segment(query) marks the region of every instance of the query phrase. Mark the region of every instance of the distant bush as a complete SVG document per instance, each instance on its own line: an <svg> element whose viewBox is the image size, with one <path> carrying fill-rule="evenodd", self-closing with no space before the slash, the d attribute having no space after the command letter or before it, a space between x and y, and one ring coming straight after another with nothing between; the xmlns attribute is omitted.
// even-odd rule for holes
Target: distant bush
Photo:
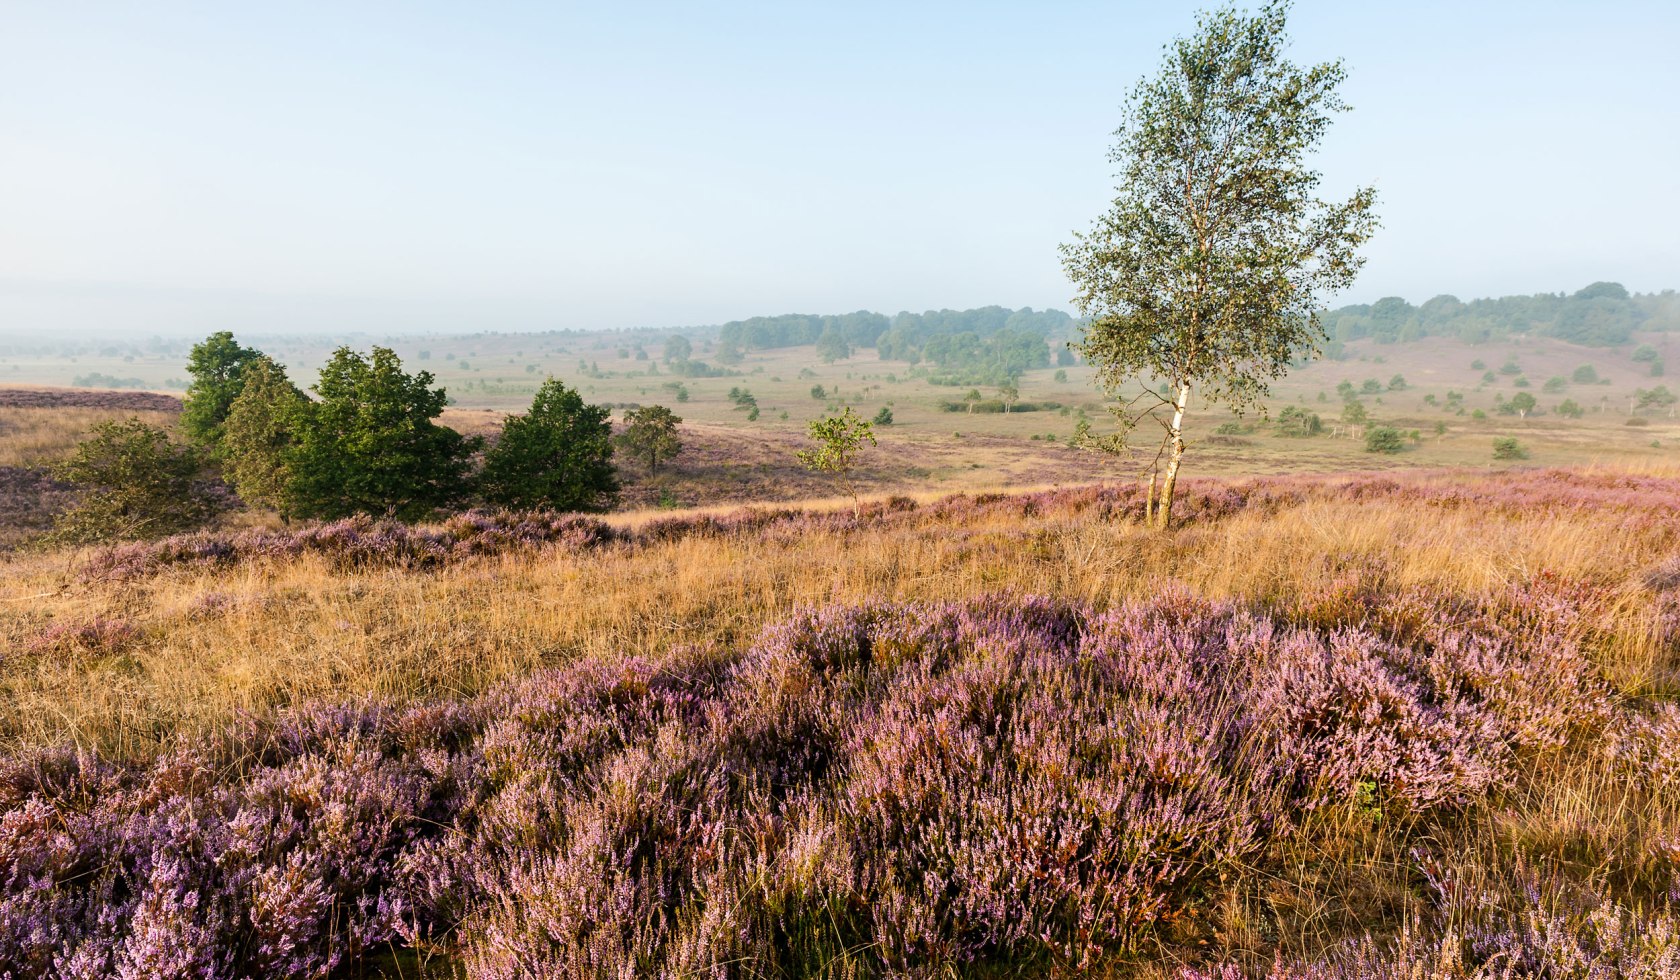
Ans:
<svg viewBox="0 0 1680 980"><path fill-rule="evenodd" d="M1572 373L1571 377L1574 382L1582 384L1598 384L1599 376L1594 367L1588 363L1576 368Z"/></svg>
<svg viewBox="0 0 1680 980"><path fill-rule="evenodd" d="M879 427L891 426L894 422L894 418L893 413L890 407L882 406L874 416L872 420L872 425Z"/></svg>
<svg viewBox="0 0 1680 980"><path fill-rule="evenodd" d="M940 410L946 412L958 412L982 414L1004 413L1006 410L1011 413L1045 411L1054 411L1063 407L1060 403L1051 401L1041 402L1033 402L1019 401L1007 404L1001 399L978 399L970 401L944 401L940 403Z"/></svg>
<svg viewBox="0 0 1680 980"><path fill-rule="evenodd" d="M88 374L76 376L71 384L76 387L119 389L137 389L146 387L145 381L138 378L121 378L97 372L93 372Z"/></svg>
<svg viewBox="0 0 1680 980"><path fill-rule="evenodd" d="M1401 431L1392 427L1382 426L1370 429L1366 434L1365 443L1366 451L1379 453L1392 454L1401 452L1405 446L1405 438Z"/></svg>
<svg viewBox="0 0 1680 980"><path fill-rule="evenodd" d="M1493 455L1496 460L1518 460L1527 458L1529 454L1516 438L1496 438L1493 443Z"/></svg>

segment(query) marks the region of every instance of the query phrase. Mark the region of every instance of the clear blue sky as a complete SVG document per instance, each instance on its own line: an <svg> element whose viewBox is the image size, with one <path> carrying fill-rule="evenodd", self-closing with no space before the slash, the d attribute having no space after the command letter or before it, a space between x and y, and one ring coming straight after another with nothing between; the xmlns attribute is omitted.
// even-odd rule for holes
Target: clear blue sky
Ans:
<svg viewBox="0 0 1680 980"><path fill-rule="evenodd" d="M507 330L700 324L765 313L1069 304L1055 248L1105 207L1112 183L1106 152L1124 94L1158 63L1162 43L1192 27L1195 4L1151 3L323 3L111 3L13 0L0 5L0 331L106 332ZM1567 290L1613 278L1640 292L1680 286L1680 16L1673 2L1371 4L1300 0L1291 19L1297 60L1346 59L1352 111L1333 127L1321 165L1332 191L1375 182L1384 224L1351 300Z"/></svg>

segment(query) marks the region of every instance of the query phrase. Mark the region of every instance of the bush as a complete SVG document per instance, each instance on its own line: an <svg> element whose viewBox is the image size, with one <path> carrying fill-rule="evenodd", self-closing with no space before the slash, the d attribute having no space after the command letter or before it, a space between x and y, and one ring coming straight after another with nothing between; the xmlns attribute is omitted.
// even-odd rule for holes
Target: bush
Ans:
<svg viewBox="0 0 1680 980"><path fill-rule="evenodd" d="M1371 452L1393 454L1401 452L1404 448L1405 442L1405 437L1398 429L1386 426L1372 428L1367 432L1365 441L1366 451Z"/></svg>
<svg viewBox="0 0 1680 980"><path fill-rule="evenodd" d="M1496 460L1517 460L1526 459L1529 455L1526 449L1514 438L1496 438L1493 443L1493 455Z"/></svg>
<svg viewBox="0 0 1680 980"><path fill-rule="evenodd" d="M55 518L53 538L68 543L155 538L186 531L207 522L220 505L208 484L198 479L205 460L199 449L173 442L165 431L133 418L123 421L107 421L92 428L91 438L79 444L72 456L52 470L55 478L79 490L78 502Z"/></svg>
<svg viewBox="0 0 1680 980"><path fill-rule="evenodd" d="M893 413L890 407L882 406L875 415L872 420L872 425L879 427L887 426L891 426L894 421Z"/></svg>

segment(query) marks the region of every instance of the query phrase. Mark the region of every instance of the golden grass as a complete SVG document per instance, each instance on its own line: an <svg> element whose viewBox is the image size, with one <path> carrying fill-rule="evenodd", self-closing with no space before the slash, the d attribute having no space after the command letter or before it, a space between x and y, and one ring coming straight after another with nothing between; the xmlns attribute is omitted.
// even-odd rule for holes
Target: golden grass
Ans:
<svg viewBox="0 0 1680 980"><path fill-rule="evenodd" d="M1330 500L1190 526L1163 536L1130 522L1049 513L1025 518L983 515L836 532L692 538L589 552L504 556L426 573L336 571L318 559L247 564L231 569L173 571L130 582L84 583L76 578L77 555L63 552L13 558L0 581L0 639L23 648L54 623L122 622L138 632L114 651L65 646L0 662L0 738L13 745L68 741L122 755L145 755L174 732L216 728L237 712L266 710L303 699L371 694L406 700L476 690L496 680L585 654L650 653L675 644L740 645L797 607L834 601L957 599L995 591L1050 594L1107 605L1175 583L1211 597L1240 597L1289 609L1355 575L1380 575L1385 587L1429 586L1464 595L1485 595L1544 571L1618 588L1615 628L1599 650L1610 676L1624 691L1680 690L1676 652L1655 641L1654 608L1635 578L1663 558L1666 541L1627 539L1612 516L1583 510L1541 515L1419 507L1413 502ZM612 522L632 526L670 512L618 514ZM850 500L827 500L817 506L849 509Z"/></svg>
<svg viewBox="0 0 1680 980"><path fill-rule="evenodd" d="M94 425L110 419L136 417L150 424L168 428L174 426L178 413L172 411L74 407L0 407L0 466L41 466L55 463L68 455Z"/></svg>

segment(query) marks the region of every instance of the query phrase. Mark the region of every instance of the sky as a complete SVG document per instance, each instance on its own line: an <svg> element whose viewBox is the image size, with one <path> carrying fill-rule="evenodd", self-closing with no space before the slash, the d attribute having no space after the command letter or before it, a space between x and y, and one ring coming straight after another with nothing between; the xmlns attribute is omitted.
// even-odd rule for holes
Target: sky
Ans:
<svg viewBox="0 0 1680 980"><path fill-rule="evenodd" d="M1071 305L1056 246L1090 225L1112 198L1111 140L1126 93L1160 65L1162 44L1192 29L1198 4L1017 2L679 3L205 3L0 0L0 332L47 335L239 332L458 332L681 326L777 313ZM1332 303L1569 291L1605 278L1641 292L1680 287L1680 8L1671 2L1298 2L1290 19L1296 61L1345 60L1350 112L1336 119L1318 161L1328 196L1375 184L1382 222L1359 283Z"/></svg>

